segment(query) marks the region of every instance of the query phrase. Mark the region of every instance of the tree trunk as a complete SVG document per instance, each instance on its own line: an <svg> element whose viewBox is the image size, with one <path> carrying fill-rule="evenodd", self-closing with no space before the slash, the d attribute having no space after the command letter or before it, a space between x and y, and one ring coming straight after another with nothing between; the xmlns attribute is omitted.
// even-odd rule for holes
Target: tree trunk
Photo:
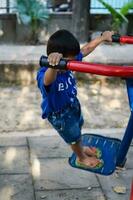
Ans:
<svg viewBox="0 0 133 200"><path fill-rule="evenodd" d="M89 18L90 14L89 15L90 11L90 0L73 0L73 11L72 22L73 32L74 34L80 42L83 42L88 41L89 37L89 25L90 25L89 21L90 17Z"/></svg>

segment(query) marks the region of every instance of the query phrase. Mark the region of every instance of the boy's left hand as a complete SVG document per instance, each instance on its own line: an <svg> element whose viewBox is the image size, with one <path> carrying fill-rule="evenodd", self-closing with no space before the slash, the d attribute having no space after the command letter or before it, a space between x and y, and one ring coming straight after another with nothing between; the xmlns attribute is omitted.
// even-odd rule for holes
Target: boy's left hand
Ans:
<svg viewBox="0 0 133 200"><path fill-rule="evenodd" d="M54 53L50 53L48 57L48 61L50 65L54 66L58 65L58 64L60 60L63 56L63 54L56 52L52 52Z"/></svg>
<svg viewBox="0 0 133 200"><path fill-rule="evenodd" d="M112 41L112 35L114 35L114 31L106 31L104 32L103 32L101 37L103 41L113 42Z"/></svg>

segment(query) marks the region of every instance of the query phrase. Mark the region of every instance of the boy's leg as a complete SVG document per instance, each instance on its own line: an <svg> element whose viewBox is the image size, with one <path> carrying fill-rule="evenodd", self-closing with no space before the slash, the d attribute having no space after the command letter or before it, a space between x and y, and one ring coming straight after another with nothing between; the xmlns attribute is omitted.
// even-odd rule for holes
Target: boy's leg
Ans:
<svg viewBox="0 0 133 200"><path fill-rule="evenodd" d="M71 144L71 146L72 150L76 153L77 157L77 161L82 162L80 163L84 164L89 167L93 167L97 166L97 164L101 163L100 160L96 158L96 148L94 147L82 147L81 143L80 141L73 144L71 143L74 141L80 140L81 134L81 128L83 124L83 118L80 111L79 107L79 103L77 106L78 107L69 108L64 111L65 112L60 115L56 116L52 116L48 118L49 121L58 132L62 138L63 138L66 143ZM76 107L76 104L75 105Z"/></svg>
<svg viewBox="0 0 133 200"><path fill-rule="evenodd" d="M100 162L101 164L101 161L95 157L93 155L93 157L86 154L85 151L84 147L81 145L81 141L79 141L73 144L71 144L71 147L73 151L74 151L78 158L77 159L79 162L89 167L93 167L91 168L96 167Z"/></svg>

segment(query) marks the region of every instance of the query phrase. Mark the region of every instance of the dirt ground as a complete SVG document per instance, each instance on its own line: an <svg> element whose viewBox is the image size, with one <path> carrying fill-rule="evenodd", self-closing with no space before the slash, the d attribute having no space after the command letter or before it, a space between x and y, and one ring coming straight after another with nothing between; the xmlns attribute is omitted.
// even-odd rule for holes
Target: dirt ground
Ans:
<svg viewBox="0 0 133 200"><path fill-rule="evenodd" d="M84 128L122 128L126 126L130 113L128 103L128 99L126 93L126 87L123 83L123 81L118 83L113 84L103 83L98 80L94 82L82 83L78 83L78 96L80 100L85 121ZM40 110L41 97L39 91L35 85L30 86L24 86L26 87L18 86L0 86L0 133L3 134L4 132L29 130L42 128L45 129L50 127L47 121L41 119L41 108Z"/></svg>

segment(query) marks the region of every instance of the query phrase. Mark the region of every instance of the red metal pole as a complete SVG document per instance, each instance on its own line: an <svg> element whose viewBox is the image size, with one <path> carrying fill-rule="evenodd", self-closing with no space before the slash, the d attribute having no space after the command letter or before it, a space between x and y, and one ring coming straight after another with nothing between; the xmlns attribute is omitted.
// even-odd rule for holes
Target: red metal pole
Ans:
<svg viewBox="0 0 133 200"><path fill-rule="evenodd" d="M67 69L74 71L82 72L86 73L90 73L94 74L107 76L122 77L133 77L133 66L119 66L113 65L97 64L85 62L73 61L68 61L67 64Z"/></svg>
<svg viewBox="0 0 133 200"><path fill-rule="evenodd" d="M130 200L133 200L133 182L132 180L131 191L130 196Z"/></svg>
<svg viewBox="0 0 133 200"><path fill-rule="evenodd" d="M121 43L133 44L133 36L121 36L118 34L114 34L116 35L112 35L112 42Z"/></svg>
<svg viewBox="0 0 133 200"><path fill-rule="evenodd" d="M126 78L127 77L133 77L133 66L126 66L110 65L100 64L84 62L76 61L67 61L63 59L61 59L57 67L56 67L57 69L61 69L75 71L86 73L88 73L100 75L107 76L122 77ZM40 61L40 65L41 67L46 66L52 68L54 68L54 67L49 65L48 58L45 56L41 56Z"/></svg>
<svg viewBox="0 0 133 200"><path fill-rule="evenodd" d="M133 44L133 37L131 36L121 36L120 39L120 43L122 43Z"/></svg>

